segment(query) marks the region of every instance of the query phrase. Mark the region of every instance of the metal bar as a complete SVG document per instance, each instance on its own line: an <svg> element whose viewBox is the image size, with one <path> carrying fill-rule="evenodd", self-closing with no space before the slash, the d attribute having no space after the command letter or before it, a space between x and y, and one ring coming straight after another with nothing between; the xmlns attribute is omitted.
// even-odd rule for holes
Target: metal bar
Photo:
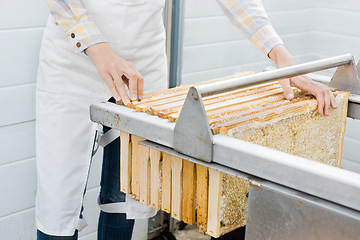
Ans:
<svg viewBox="0 0 360 240"><path fill-rule="evenodd" d="M352 63L354 60L352 54L347 54L338 56L296 65L279 69L268 71L246 76L235 78L229 80L202 85L196 87L202 96L202 97L235 89L244 86L268 81L278 79L282 79L296 76L326 69L340 66Z"/></svg>
<svg viewBox="0 0 360 240"><path fill-rule="evenodd" d="M193 157L198 158L204 161L211 162L212 158L212 149L213 135L209 128L209 124L204 107L203 102L201 97L195 88L190 88L178 119L174 131L174 149L179 152Z"/></svg>
<svg viewBox="0 0 360 240"><path fill-rule="evenodd" d="M170 5L171 11L171 34L170 47L171 55L170 53L169 82L169 88L174 87L180 85L181 78L182 56L183 33L184 13L184 0L172 0L168 4Z"/></svg>
<svg viewBox="0 0 360 240"><path fill-rule="evenodd" d="M136 112L135 110L119 105L108 103L100 103L94 104L90 106L90 117L92 121L122 131L147 139L158 143L163 145L173 147L173 139L174 133L175 123L170 122L166 119L161 119L156 116L148 115L150 114Z"/></svg>
<svg viewBox="0 0 360 240"><path fill-rule="evenodd" d="M170 64L172 55L171 48L171 43L172 37L171 33L172 21L172 1L174 0L168 0L167 2L166 0L165 7L163 16L164 18L164 24L166 35L166 46L167 64L167 69L170 69ZM169 81L170 77L170 71L168 71L168 82ZM170 82L167 83L170 85Z"/></svg>
<svg viewBox="0 0 360 240"><path fill-rule="evenodd" d="M214 135L213 161L221 165L242 171L248 174L256 176L312 195L335 202L353 209L360 211L360 174L341 169L282 152L251 143L243 141L228 136L218 135Z"/></svg>
<svg viewBox="0 0 360 240"><path fill-rule="evenodd" d="M358 95L350 95L349 98L348 109L347 116L351 118L360 120L360 96Z"/></svg>
<svg viewBox="0 0 360 240"><path fill-rule="evenodd" d="M246 240L271 239L281 240L324 239L330 240L347 239L359 239L360 212L305 194L267 181L260 181L261 187L253 186L250 187L247 216Z"/></svg>

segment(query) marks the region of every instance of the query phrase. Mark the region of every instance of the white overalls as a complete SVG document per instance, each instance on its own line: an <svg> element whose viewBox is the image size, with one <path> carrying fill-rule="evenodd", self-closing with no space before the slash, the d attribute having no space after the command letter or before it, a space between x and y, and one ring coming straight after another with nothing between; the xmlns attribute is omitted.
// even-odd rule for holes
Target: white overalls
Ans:
<svg viewBox="0 0 360 240"><path fill-rule="evenodd" d="M89 106L93 103L106 101L112 96L107 86L99 76L93 63L84 53L76 54L60 26L55 24L55 20L50 16L43 35L38 74L36 105L37 122L36 123L38 184L36 202L36 222L39 230L49 235L66 236L73 235L76 229L81 229L82 221L79 217L83 199L84 190L88 174L94 136L98 125L90 121L89 114ZM167 88L167 68L165 52L165 34L163 25L162 12L166 0L84 0L84 4L98 27L114 51L121 57L133 63L144 78L145 91L152 91Z"/></svg>

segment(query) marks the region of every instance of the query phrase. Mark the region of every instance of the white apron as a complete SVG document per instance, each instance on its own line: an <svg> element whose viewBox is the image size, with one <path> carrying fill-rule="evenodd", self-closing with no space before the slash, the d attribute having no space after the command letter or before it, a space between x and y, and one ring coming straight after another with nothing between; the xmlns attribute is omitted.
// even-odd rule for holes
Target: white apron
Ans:
<svg viewBox="0 0 360 240"><path fill-rule="evenodd" d="M43 35L38 74L36 104L37 171L38 183L36 202L36 221L38 229L47 234L61 236L68 236L74 234L75 229L80 229L82 222L79 217L83 199L83 195L89 169L93 140L98 125L90 121L89 114L89 106L93 103L107 101L111 96L107 86L99 76L91 60L83 53L76 54L60 26L56 25L54 19L50 16ZM121 57L133 63L144 78L145 91L152 91L167 88L167 75L165 49L165 34L163 26L162 11L165 0L83 0L86 8L114 51Z"/></svg>

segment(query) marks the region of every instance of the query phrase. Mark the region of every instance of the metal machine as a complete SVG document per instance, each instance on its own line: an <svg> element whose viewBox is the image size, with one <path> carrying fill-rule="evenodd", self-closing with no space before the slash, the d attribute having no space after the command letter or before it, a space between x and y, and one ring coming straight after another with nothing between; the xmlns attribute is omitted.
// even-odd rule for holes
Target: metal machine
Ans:
<svg viewBox="0 0 360 240"><path fill-rule="evenodd" d="M173 123L145 113L140 113L126 107L110 103L102 103L91 105L90 112L92 121L147 139L143 144L199 164L233 175L241 177L250 181L250 185L246 238L251 240L268 239L359 239L360 233L360 174L326 165L226 136L211 133L202 101L202 97L234 89L243 86L273 80L286 78L330 68L338 67L329 85L338 89L350 91L348 110L348 117L360 120L360 84L359 75L360 65L356 68L352 55L347 54L340 56L321 60L224 81L200 86L192 87L189 91L177 123Z"/></svg>

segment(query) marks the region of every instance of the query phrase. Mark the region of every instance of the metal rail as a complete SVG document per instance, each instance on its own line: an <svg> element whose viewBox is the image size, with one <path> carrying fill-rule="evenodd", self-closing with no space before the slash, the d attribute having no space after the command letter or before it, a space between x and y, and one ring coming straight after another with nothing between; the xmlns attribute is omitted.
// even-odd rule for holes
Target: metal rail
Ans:
<svg viewBox="0 0 360 240"><path fill-rule="evenodd" d="M283 240L324 239L328 240L351 239L359 239L360 212L351 210L325 200L320 199L307 194L303 193L266 181L259 181L260 187L250 185L247 216L246 239L249 240L270 239Z"/></svg>
<svg viewBox="0 0 360 240"><path fill-rule="evenodd" d="M198 91L202 97L236 89L243 86L260 83L273 80L275 79L279 80L288 78L300 75L314 72L327 69L347 65L351 65L354 61L354 57L350 54L347 54L338 56L296 65L284 68L267 71L255 74L231 79L219 82L216 82L196 87ZM344 87L348 89L341 88L344 90L352 91L352 93L360 94L360 87L358 88L359 89ZM347 69L350 71L354 70L354 74L358 74L354 66L354 69ZM349 79L341 79L341 81L347 83ZM359 84L356 86L360 86Z"/></svg>

